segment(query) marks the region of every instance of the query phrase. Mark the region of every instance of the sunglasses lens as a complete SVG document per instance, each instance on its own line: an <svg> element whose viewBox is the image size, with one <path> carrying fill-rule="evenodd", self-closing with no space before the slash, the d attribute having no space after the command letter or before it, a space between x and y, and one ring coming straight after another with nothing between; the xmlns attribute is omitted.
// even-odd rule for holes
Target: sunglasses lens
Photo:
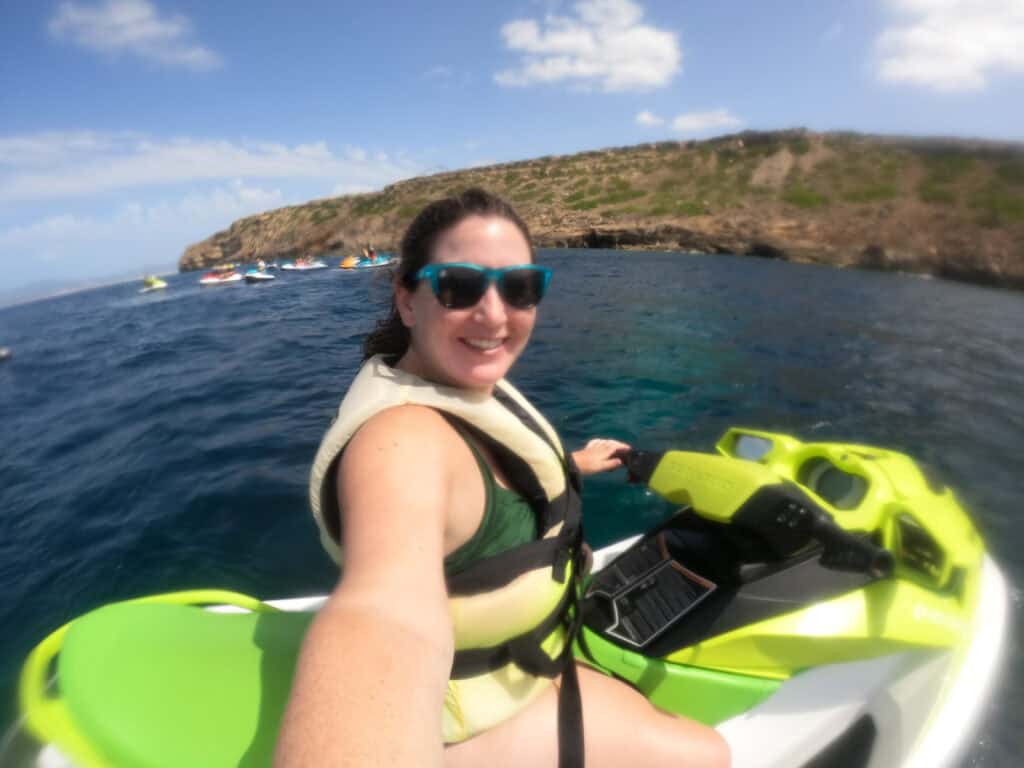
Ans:
<svg viewBox="0 0 1024 768"><path fill-rule="evenodd" d="M541 270L528 268L506 270L502 275L500 283L501 293L506 302L514 308L525 309L536 306L543 297L545 288L545 275Z"/></svg>
<svg viewBox="0 0 1024 768"><path fill-rule="evenodd" d="M482 297L486 291L488 283L488 278L483 272L465 267L454 266L443 268L437 272L435 293L440 304L449 309L463 309L475 305Z"/></svg>

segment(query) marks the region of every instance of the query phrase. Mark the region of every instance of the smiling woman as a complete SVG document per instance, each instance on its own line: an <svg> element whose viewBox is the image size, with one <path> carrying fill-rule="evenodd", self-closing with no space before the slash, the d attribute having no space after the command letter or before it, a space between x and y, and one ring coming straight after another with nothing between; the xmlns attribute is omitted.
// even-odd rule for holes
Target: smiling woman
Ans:
<svg viewBox="0 0 1024 768"><path fill-rule="evenodd" d="M433 382L488 392L504 376L526 345L534 325L536 308L547 282L533 265L533 252L526 225L504 201L478 190L471 190L458 198L450 198L428 207L412 224L402 241L402 258L397 276L394 307L380 332L367 339L366 357L376 354L401 354L399 367ZM520 307L506 299L509 285L531 281L533 275L541 276L542 284L534 285L534 300ZM498 280L488 280L485 268L499 272ZM489 281L498 289L490 290Z"/></svg>
<svg viewBox="0 0 1024 768"><path fill-rule="evenodd" d="M506 202L480 189L428 204L405 233L390 314L366 340L364 363L321 444L311 473L310 500L326 548L344 568L341 580L312 625L304 643L276 754L280 767L323 765L324 755L339 755L337 764L514 765L620 765L728 765L728 747L712 728L659 712L633 688L575 663L571 649L578 624L571 605L587 563L580 516L579 477L621 467L617 452L629 446L613 439L594 439L574 454L565 453L553 428L505 378L528 342L551 273L534 262L528 228ZM636 726L627 732L615 726L624 716Z"/></svg>

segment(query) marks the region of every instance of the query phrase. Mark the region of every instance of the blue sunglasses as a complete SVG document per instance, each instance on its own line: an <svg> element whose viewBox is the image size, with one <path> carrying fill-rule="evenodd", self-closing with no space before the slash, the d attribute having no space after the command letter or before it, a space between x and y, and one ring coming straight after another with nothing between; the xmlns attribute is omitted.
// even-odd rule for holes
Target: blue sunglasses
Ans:
<svg viewBox="0 0 1024 768"><path fill-rule="evenodd" d="M476 305L482 298L493 281L500 295L509 306L518 309L528 309L536 306L544 296L551 277L551 269L533 264L512 266L494 269L467 263L432 263L422 268L413 276L416 281L429 279L434 294L441 305L448 309L465 309Z"/></svg>

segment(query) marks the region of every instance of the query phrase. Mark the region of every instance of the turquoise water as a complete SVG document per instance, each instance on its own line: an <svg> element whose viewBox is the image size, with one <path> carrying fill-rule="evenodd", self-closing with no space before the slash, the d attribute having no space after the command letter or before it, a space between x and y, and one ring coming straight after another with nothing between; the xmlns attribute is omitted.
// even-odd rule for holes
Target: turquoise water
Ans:
<svg viewBox="0 0 1024 768"><path fill-rule="evenodd" d="M143 295L127 283L0 311L0 345L12 348L15 358L0 365L0 584L4 587L0 624L0 722L12 720L16 671L33 642L73 616L107 601L159 591L217 585L272 598L322 592L333 586L335 571L321 550L306 505L306 476L319 440L358 364L360 340L388 299L384 271L357 273L336 270L282 275L273 284L198 287L196 274L174 276L167 291ZM548 251L540 255L556 272L532 342L511 377L550 418L571 448L596 435L614 436L646 448L710 448L726 426L738 424L792 433L801 437L879 444L905 451L933 464L967 501L1012 586L1015 615L1020 618L1024 560L1018 514L1024 489L1024 295L934 280L788 264L735 257L593 251ZM615 476L590 479L584 489L588 537L596 546L662 519L668 508ZM1024 668L1016 643L987 727L967 763L978 766L1012 765L1022 751Z"/></svg>

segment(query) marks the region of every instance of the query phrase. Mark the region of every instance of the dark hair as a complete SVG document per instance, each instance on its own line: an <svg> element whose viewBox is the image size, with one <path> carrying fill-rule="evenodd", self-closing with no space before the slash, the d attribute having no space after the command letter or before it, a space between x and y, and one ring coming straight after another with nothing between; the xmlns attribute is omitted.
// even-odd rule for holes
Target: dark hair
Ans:
<svg viewBox="0 0 1024 768"><path fill-rule="evenodd" d="M415 217L403 235L400 247L400 259L392 279L412 291L416 285L415 275L424 266L429 263L436 243L440 236L470 216L500 217L514 224L522 234L529 248L532 262L533 248L528 227L508 202L498 196L479 188L470 188L460 194L431 202ZM364 339L363 360L378 354L397 357L404 355L410 343L410 330L403 324L393 298L389 312Z"/></svg>

